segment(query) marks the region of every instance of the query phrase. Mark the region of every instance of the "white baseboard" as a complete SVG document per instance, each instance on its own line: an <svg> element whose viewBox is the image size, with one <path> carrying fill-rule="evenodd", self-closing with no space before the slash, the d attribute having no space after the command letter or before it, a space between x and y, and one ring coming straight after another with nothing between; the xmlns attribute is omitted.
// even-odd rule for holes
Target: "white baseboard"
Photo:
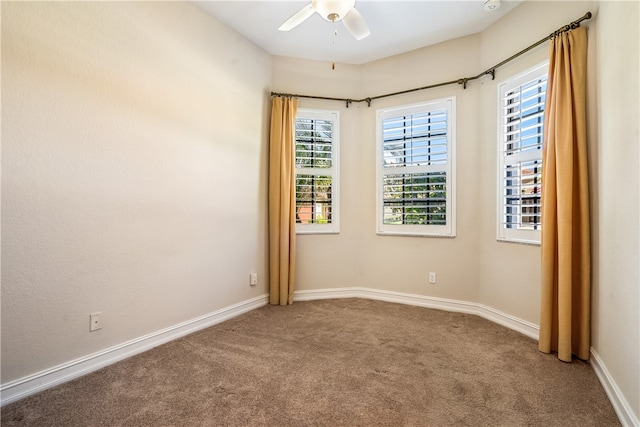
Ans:
<svg viewBox="0 0 640 427"><path fill-rule="evenodd" d="M268 304L268 295L263 295L216 311L208 314L170 327L107 349L69 362L5 384L0 385L0 407L41 391L66 382L95 371L109 365L197 331L211 326L252 310Z"/></svg>
<svg viewBox="0 0 640 427"><path fill-rule="evenodd" d="M476 315L516 331L537 340L539 336L539 327L532 323L480 304L448 299L389 291L369 288L352 287L350 288L342 288L295 291L294 296L294 301L301 301L336 298L364 298L424 307Z"/></svg>
<svg viewBox="0 0 640 427"><path fill-rule="evenodd" d="M622 425L626 427L636 427L640 426L640 419L634 414L632 409L606 368L601 359L595 350L591 347L591 365L604 389Z"/></svg>
<svg viewBox="0 0 640 427"><path fill-rule="evenodd" d="M119 361L143 352L173 340L224 321L268 304L268 295L264 295L222 309L200 317L153 333L105 350L5 384L0 385L0 407L28 396L87 374ZM367 288L353 287L315 290L295 291L294 301L342 298L364 298L477 315L491 321L519 332L534 339L539 338L539 326L481 304L455 300ZM634 413L600 358L592 347L591 352L591 364L624 427L640 426L640 421Z"/></svg>

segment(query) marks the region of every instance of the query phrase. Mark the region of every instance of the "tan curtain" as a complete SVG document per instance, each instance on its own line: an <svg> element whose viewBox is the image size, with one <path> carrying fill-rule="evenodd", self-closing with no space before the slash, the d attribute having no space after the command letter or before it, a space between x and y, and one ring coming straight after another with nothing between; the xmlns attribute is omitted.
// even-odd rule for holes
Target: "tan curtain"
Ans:
<svg viewBox="0 0 640 427"><path fill-rule="evenodd" d="M272 97L269 168L269 237L270 259L270 303L274 305L285 305L293 303L295 268L295 196L294 173L295 121L297 110L297 99Z"/></svg>
<svg viewBox="0 0 640 427"><path fill-rule="evenodd" d="M542 254L542 289L539 349L545 353L557 352L560 360L571 362L572 354L583 360L589 360L590 338L590 285L591 281L590 252L590 227L586 129L586 73L587 37L585 28L581 27L572 31L563 33L555 37L550 46L550 58L544 128L542 214L541 250Z"/></svg>

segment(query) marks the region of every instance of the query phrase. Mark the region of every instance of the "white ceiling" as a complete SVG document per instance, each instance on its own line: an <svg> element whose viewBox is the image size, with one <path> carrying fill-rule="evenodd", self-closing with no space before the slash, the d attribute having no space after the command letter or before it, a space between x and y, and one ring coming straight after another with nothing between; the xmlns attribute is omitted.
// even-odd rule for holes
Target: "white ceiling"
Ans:
<svg viewBox="0 0 640 427"><path fill-rule="evenodd" d="M497 10L490 12L484 11L483 0L415 0L411 1L391 0L356 0L356 8L364 17L371 32L371 36L359 41L354 39L340 21L337 25L338 33L333 44L333 24L315 14L290 32L278 31L278 27L292 15L308 4L309 0L295 1L267 0L258 1L230 0L215 0L211 1L193 1L200 7L272 55L293 57L338 63L360 64L402 53L444 41L480 32L518 6L523 0L502 0L501 5Z"/></svg>

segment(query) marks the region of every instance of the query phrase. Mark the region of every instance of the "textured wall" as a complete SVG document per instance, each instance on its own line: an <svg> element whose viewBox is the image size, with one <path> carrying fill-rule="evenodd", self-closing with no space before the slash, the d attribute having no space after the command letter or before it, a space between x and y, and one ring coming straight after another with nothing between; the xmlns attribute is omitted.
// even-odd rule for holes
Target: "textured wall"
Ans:
<svg viewBox="0 0 640 427"><path fill-rule="evenodd" d="M548 60L549 44L545 43L498 69L495 80L485 79L482 85L481 113L483 117L481 161L482 165L481 181L489 183L484 191L487 196L479 201L481 223L486 225L479 230L478 239L480 250L479 276L480 280L479 299L482 303L536 324L539 324L540 291L540 246L501 242L496 240L497 190L496 174L497 160L496 131L498 86L504 81ZM581 17L590 9L595 15L597 4L590 2L525 2L506 17L482 33L482 70L487 69L572 21ZM594 62L589 62L588 77L592 83L596 78ZM589 52L591 60L595 60L595 41L590 40ZM584 22L591 36L594 20ZM504 37L511 33L514 37Z"/></svg>
<svg viewBox="0 0 640 427"><path fill-rule="evenodd" d="M266 293L266 164L271 57L190 3L105 2L10 2L2 4L2 383L14 380ZM89 334L89 313L102 311L104 329ZM262 280L257 288L249 288L248 273L258 271Z"/></svg>
<svg viewBox="0 0 640 427"><path fill-rule="evenodd" d="M535 324L539 323L540 246L496 242L497 88L499 83L546 60L549 46L544 45L497 70L496 80L486 77L469 83L467 89L454 85L377 100L368 108L365 103L353 104L348 108L340 103L301 99L299 104L309 107L341 109L342 117L341 234L333 236L299 236L298 289L321 289L329 287L360 286L481 303ZM442 98L456 95L457 119L457 198L457 236L453 238L379 236L375 235L375 126L377 109ZM526 2L482 33L438 44L356 67L339 66L333 73L325 63L274 58L273 87L279 91L363 98L476 75L582 15L596 4L590 2ZM439 282L433 286L427 283L428 271L437 272ZM595 79L595 71L589 75Z"/></svg>
<svg viewBox="0 0 640 427"><path fill-rule="evenodd" d="M358 286L471 301L475 299L477 269L473 238L469 233L475 234L472 193L475 183L477 145L475 131L479 125L477 119L478 87L463 90L461 86L454 85L433 91L419 92L398 97L375 100L369 108L366 103L352 104L347 108L343 103L300 99L301 107L339 109L341 117L341 233L337 235L298 235L297 289L303 290ZM457 136L458 200L457 238L376 236L376 163L375 131L377 109L447 97L456 95L458 124ZM477 69L479 51L478 38L471 36L359 66L338 65L334 72L327 63L274 57L273 90L360 99L451 79ZM438 273L438 285L427 285L429 270Z"/></svg>
<svg viewBox="0 0 640 427"><path fill-rule="evenodd" d="M597 161L598 179L593 182L594 199L596 216L594 222L597 245L593 255L595 267L593 292L594 314L592 321L592 346L608 369L635 414L636 420L640 420L640 210L640 107L640 59L639 32L640 13L639 2L612 2L602 1L597 17L598 38L589 40L598 46L597 122L594 127L598 134Z"/></svg>

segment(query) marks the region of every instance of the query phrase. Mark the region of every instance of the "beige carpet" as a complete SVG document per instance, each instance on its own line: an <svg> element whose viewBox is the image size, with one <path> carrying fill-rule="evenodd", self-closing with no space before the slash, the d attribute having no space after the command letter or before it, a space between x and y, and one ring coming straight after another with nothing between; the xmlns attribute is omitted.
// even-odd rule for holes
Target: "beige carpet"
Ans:
<svg viewBox="0 0 640 427"><path fill-rule="evenodd" d="M620 425L612 407L590 366L584 362L562 363L553 356L540 353L534 340L475 316L362 299L302 301L288 307L267 306L111 366L94 373L4 407L1 412L1 426L564 426L611 426Z"/></svg>

